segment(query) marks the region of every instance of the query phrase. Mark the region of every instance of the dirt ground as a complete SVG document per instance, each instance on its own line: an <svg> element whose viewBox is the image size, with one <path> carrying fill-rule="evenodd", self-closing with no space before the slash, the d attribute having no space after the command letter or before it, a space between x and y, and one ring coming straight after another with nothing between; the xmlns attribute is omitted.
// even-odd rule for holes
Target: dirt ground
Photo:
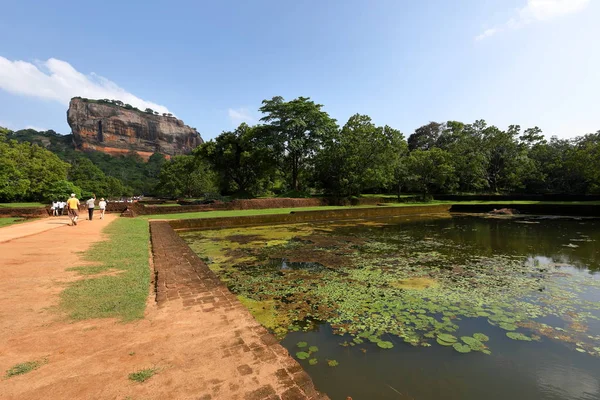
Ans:
<svg viewBox="0 0 600 400"><path fill-rule="evenodd" d="M79 252L86 250L94 241L102 240L101 229L118 217L108 214L105 220L81 221L77 227L65 226L0 243L0 362L0 399L11 399L278 399L326 398L315 392L308 395L298 388L313 387L309 377L279 344L264 345L261 340L266 332L243 307L235 307L226 312L206 312L206 307L185 307L183 298L168 302L168 306L157 307L153 295L149 295L145 319L129 323L123 323L114 319L102 319L73 322L57 311L60 293L68 283L81 277L65 269L82 264ZM4 372L16 364L35 360L46 360L40 368L22 375L6 378ZM142 384L128 379L130 373L147 368L156 368L157 374Z"/></svg>
<svg viewBox="0 0 600 400"><path fill-rule="evenodd" d="M53 217L49 218L37 219L32 221L24 222L18 224L0 228L0 243L8 241L16 238L20 238L40 233L49 230L63 226L69 223L68 217Z"/></svg>

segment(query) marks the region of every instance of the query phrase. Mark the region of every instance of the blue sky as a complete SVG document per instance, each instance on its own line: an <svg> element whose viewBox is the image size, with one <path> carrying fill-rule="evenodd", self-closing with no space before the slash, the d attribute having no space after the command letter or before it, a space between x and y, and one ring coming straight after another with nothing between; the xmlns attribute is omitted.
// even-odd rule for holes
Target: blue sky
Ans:
<svg viewBox="0 0 600 400"><path fill-rule="evenodd" d="M547 136L572 137L600 130L600 23L600 1L596 0L403 0L211 1L59 1L3 0L0 11L0 124L15 129L34 127L70 133L66 120L67 101L71 96L120 98L135 105L170 111L210 139L244 121L256 123L261 100L279 95L287 99L308 95L342 124L354 113L369 114L377 124L388 124L409 135L414 129L430 121L460 120L467 123L481 118L504 129L510 124L541 127Z"/></svg>

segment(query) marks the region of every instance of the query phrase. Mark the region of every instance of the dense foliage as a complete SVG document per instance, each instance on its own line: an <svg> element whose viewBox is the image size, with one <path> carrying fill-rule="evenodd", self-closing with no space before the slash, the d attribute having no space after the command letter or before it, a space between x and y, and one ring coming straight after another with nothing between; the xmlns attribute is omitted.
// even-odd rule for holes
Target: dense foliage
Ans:
<svg viewBox="0 0 600 400"><path fill-rule="evenodd" d="M207 159L220 178L222 190L229 193L246 192L254 195L293 192L318 192L338 196L353 196L368 192L396 192L407 191L432 195L438 193L554 193L581 194L600 193L600 132L571 139L545 138L538 127L522 130L519 125L511 125L505 131L482 120L469 124L456 121L432 122L418 128L405 140L401 132L390 127L377 127L367 115L354 114L341 129L319 105L304 97L286 102L281 96L264 101L260 110L265 116L260 120L267 124L250 127L244 123L233 132L225 132L203 145L196 155Z"/></svg>
<svg viewBox="0 0 600 400"><path fill-rule="evenodd" d="M79 195L88 196L93 193L98 196L114 198L126 197L142 194L156 194L159 183L159 174L166 160L162 154L153 154L146 163L138 154L132 153L123 156L115 157L99 152L82 152L74 150L71 135L60 135L53 131L40 132L30 129L13 132L4 128L0 128L0 201L30 200L39 201L46 201L65 197L74 192ZM40 164L35 171L32 166L34 161ZM21 160L27 156L27 162Z"/></svg>
<svg viewBox="0 0 600 400"><path fill-rule="evenodd" d="M0 127L0 201L31 200L46 200L58 193L78 192L108 197L117 197L143 194L170 197L200 197L208 193L244 196L285 195L297 196L319 194L346 197L368 192L389 193L414 192L429 196L441 193L540 193L588 194L600 193L600 131L571 139L545 138L538 127L523 130L516 124L504 130L480 120L467 124L458 121L432 122L418 128L406 140L401 132L388 126L376 126L368 115L355 114L340 128L322 107L304 96L287 102L281 96L262 101L262 122L252 127L244 123L234 130L225 132L194 150L192 155L174 157L171 161L159 154L153 154L147 162L134 152L116 157L99 152L81 152L74 150L71 135L59 135L53 131L39 132L30 129L13 132ZM109 100L94 100L124 107L128 106ZM145 113L156 113L148 108Z"/></svg>

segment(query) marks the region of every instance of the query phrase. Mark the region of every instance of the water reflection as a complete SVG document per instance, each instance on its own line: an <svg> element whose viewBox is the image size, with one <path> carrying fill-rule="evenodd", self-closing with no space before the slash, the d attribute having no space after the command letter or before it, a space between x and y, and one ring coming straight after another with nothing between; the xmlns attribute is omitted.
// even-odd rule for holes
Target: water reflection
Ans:
<svg viewBox="0 0 600 400"><path fill-rule="evenodd" d="M598 379L588 372L575 366L559 364L550 365L541 367L537 372L537 382L541 392L545 393L548 397L554 397L564 399L596 399L600 398L600 384Z"/></svg>

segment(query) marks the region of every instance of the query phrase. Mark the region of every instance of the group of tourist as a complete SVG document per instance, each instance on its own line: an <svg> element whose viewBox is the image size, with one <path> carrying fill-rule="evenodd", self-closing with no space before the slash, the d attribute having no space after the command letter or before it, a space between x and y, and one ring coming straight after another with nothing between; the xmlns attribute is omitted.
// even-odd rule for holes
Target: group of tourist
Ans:
<svg viewBox="0 0 600 400"><path fill-rule="evenodd" d="M71 218L71 226L76 226L79 216L79 211L80 201L73 192L70 197L66 202L60 201L53 201L51 207L52 216L62 216L66 207L70 220ZM92 221L95 207L96 197L97 196L93 195L85 202L88 210L88 219ZM104 198L100 198L98 205L100 210L100 219L104 218L107 202Z"/></svg>

